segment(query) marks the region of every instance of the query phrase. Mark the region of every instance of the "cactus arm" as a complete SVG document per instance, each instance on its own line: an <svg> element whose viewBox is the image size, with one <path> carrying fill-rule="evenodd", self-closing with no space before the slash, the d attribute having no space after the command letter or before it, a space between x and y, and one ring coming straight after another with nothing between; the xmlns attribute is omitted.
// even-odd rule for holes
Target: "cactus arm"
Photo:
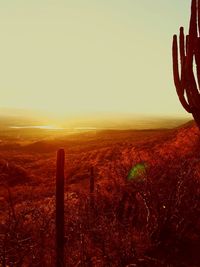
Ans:
<svg viewBox="0 0 200 267"><path fill-rule="evenodd" d="M189 71L191 74L191 70L193 69L193 59L195 43L195 39L197 36L197 19L196 4L197 6L196 0L192 0L191 9L191 15L189 27L189 34L187 38L187 51L186 68L187 68L186 71Z"/></svg>
<svg viewBox="0 0 200 267"><path fill-rule="evenodd" d="M198 87L200 92L200 50L197 48L200 47L200 38L197 38L197 39L195 47L195 58L196 68L196 72L198 83Z"/></svg>
<svg viewBox="0 0 200 267"><path fill-rule="evenodd" d="M189 46L189 35L186 35L186 54L188 54Z"/></svg>
<svg viewBox="0 0 200 267"><path fill-rule="evenodd" d="M173 37L173 40L172 53L173 57L173 73L175 86L177 90L177 93L181 92L181 83L179 75L178 57L178 52L177 37L175 34Z"/></svg>
<svg viewBox="0 0 200 267"><path fill-rule="evenodd" d="M200 36L200 0L198 0L197 3L197 12L198 22L197 20L198 24L198 32Z"/></svg>
<svg viewBox="0 0 200 267"><path fill-rule="evenodd" d="M191 16L189 29L188 48L186 59L186 71L187 75L186 82L187 89L186 90L188 96L189 104L194 107L194 106L199 107L200 103L200 97L198 88L193 69L193 59L196 54L196 50L200 50L196 48L196 42L198 33L197 24L197 0L192 0L191 11Z"/></svg>
<svg viewBox="0 0 200 267"><path fill-rule="evenodd" d="M182 70L184 66L185 50L185 42L184 29L182 26L180 29L179 41L180 53L181 64L181 68Z"/></svg>
<svg viewBox="0 0 200 267"><path fill-rule="evenodd" d="M200 97L197 84L194 73L193 68L193 58L192 45L190 45L190 39L192 38L189 38L189 50L185 60L186 61L185 68L185 72L186 74L184 78L185 80L186 93L191 95L192 98L189 104L195 105L199 106L200 104Z"/></svg>
<svg viewBox="0 0 200 267"><path fill-rule="evenodd" d="M196 6L197 10L196 13L195 11L197 17L196 19L197 23L196 28L196 39L194 51L195 57L196 68L196 72L198 84L199 91L200 89L200 48L199 50L200 44L200 37L198 37L200 34L200 0L197 0Z"/></svg>
<svg viewBox="0 0 200 267"><path fill-rule="evenodd" d="M185 109L187 112L191 113L191 110L189 105L186 100L184 96L184 88L182 86L181 81L179 75L178 58L178 52L177 37L178 36L174 35L173 40L173 45L172 49L173 55L173 72L174 82L179 99L182 105Z"/></svg>
<svg viewBox="0 0 200 267"><path fill-rule="evenodd" d="M185 82L186 92L189 104L190 107L192 108L196 106L197 107L199 107L200 105L200 96L197 85L194 74L193 69L193 68L190 64L190 62L188 62L188 65L186 62L186 69L185 71L187 74L185 78ZM190 59L187 60L190 61Z"/></svg>
<svg viewBox="0 0 200 267"><path fill-rule="evenodd" d="M197 37L197 0L192 0L191 11L191 16L189 30L189 35L193 37Z"/></svg>

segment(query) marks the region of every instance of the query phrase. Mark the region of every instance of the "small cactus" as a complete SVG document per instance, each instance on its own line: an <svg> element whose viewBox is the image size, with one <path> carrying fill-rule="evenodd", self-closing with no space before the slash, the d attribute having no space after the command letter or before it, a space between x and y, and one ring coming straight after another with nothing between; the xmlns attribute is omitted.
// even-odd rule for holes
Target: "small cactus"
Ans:
<svg viewBox="0 0 200 267"><path fill-rule="evenodd" d="M91 167L90 172L90 206L93 210L94 206L94 169L95 168Z"/></svg>
<svg viewBox="0 0 200 267"><path fill-rule="evenodd" d="M94 193L94 169L95 168L91 167L90 174L90 193Z"/></svg>
<svg viewBox="0 0 200 267"><path fill-rule="evenodd" d="M56 267L64 267L65 263L64 258L64 242L65 244L64 235L64 172L65 154L64 149L59 149L57 153L57 157L56 176Z"/></svg>

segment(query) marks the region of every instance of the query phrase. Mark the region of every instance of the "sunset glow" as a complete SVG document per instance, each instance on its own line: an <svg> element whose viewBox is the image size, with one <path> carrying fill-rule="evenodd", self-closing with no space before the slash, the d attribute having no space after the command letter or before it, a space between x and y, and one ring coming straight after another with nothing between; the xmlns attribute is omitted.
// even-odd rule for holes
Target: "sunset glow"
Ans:
<svg viewBox="0 0 200 267"><path fill-rule="evenodd" d="M0 5L0 165L0 267L18 266L75 267L124 267L132 266L167 267L193 267L200 266L200 222L199 218L200 166L199 148L200 134L200 0L17 0L1 0Z"/></svg>
<svg viewBox="0 0 200 267"><path fill-rule="evenodd" d="M137 1L93 1L89 0L81 1L55 1L51 0L29 1L20 0L18 1L1 1L0 6L0 28L1 32L0 55L0 71L1 75L0 84L1 95L0 100L0 107L25 108L46 111L58 117L68 115L79 115L99 113L158 114L164 115L173 114L180 115L185 113L178 100L173 83L171 61L171 41L174 31L178 29L180 21L187 25L188 18L189 1L170 1Z"/></svg>

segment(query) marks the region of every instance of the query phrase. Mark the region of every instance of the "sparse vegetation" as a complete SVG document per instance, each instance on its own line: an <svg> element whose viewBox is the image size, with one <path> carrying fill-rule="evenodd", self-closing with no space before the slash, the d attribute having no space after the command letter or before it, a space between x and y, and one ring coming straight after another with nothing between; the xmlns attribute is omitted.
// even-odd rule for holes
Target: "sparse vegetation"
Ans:
<svg viewBox="0 0 200 267"><path fill-rule="evenodd" d="M41 154L28 148L11 150L1 153L1 167L11 161L17 174L14 182L6 183L7 176L7 169L1 168L0 229L0 266L55 266L55 156L54 145L58 143L67 144L66 155L65 219L65 253L67 266L135 266L139 267L152 266L171 266L175 267L186 266L197 267L200 261L199 255L200 207L199 201L200 181L199 172L200 164L198 147L200 142L198 130L192 123L183 127L166 131L138 131L134 133L126 131L117 132L101 133L86 139L84 135L76 136L77 140L52 140L52 151ZM147 169L141 180L128 181L127 176L131 167L142 160L147 163ZM93 204L91 208L90 184L91 166L94 167L95 184ZM142 136L143 140L138 136Z"/></svg>

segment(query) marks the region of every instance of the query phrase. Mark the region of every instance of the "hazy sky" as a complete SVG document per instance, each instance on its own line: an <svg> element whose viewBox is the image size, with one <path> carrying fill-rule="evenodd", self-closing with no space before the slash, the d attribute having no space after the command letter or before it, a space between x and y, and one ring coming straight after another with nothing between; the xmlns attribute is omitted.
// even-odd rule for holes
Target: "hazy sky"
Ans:
<svg viewBox="0 0 200 267"><path fill-rule="evenodd" d="M79 114L100 112L125 113L164 114L168 115L175 114L186 114L178 100L173 83L171 57L171 45L172 35L178 31L180 25L187 26L189 18L190 0L72 0L1 0L0 6L0 107L14 107L40 109L54 112L56 114Z"/></svg>

